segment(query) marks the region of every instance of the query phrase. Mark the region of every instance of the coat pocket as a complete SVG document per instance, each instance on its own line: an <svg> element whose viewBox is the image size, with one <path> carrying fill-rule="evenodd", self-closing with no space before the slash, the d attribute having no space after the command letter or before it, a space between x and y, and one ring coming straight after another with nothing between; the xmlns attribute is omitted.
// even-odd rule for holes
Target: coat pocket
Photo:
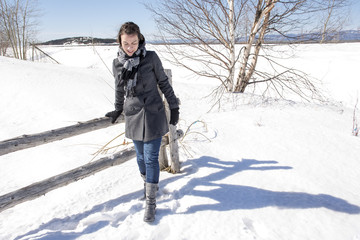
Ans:
<svg viewBox="0 0 360 240"><path fill-rule="evenodd" d="M136 114L140 112L143 107L144 104L141 102L139 98L135 97L133 98L128 98L125 100L124 107L124 112L125 116L131 116Z"/></svg>

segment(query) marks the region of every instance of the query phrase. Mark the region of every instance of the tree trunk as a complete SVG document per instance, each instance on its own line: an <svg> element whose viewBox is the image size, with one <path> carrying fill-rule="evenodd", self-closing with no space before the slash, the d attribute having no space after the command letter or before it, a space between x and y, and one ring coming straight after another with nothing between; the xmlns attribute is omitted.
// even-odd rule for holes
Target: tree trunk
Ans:
<svg viewBox="0 0 360 240"><path fill-rule="evenodd" d="M229 29L230 43L229 47L230 63L230 69L229 73L228 86L227 85L228 91L232 92L234 87L235 75L235 25L234 5L234 0L228 0L229 10Z"/></svg>
<svg viewBox="0 0 360 240"><path fill-rule="evenodd" d="M249 80L247 79L246 78L246 72L248 67L248 63L253 44L255 40L256 34L260 25L261 19L261 6L263 1L259 0L257 5L256 12L253 24L248 41L245 47L243 56L240 63L240 69L236 83L235 87L234 92L241 92L242 89L245 89L247 84Z"/></svg>
<svg viewBox="0 0 360 240"><path fill-rule="evenodd" d="M264 41L265 33L267 29L270 16L270 12L267 12L265 16L265 18L257 40L257 42L255 46L254 56L252 58L250 62L248 71L245 78L246 80L246 82L240 86L240 91L242 94L245 90L247 85L248 85L249 81L255 70L258 58L261 48L262 45Z"/></svg>
<svg viewBox="0 0 360 240"><path fill-rule="evenodd" d="M23 54L22 58L23 60L27 60L27 53L28 45L27 26L26 21L27 23L28 5L28 1L30 0L26 0L25 8L23 9L22 16L22 26L20 36L21 34L22 44Z"/></svg>
<svg viewBox="0 0 360 240"><path fill-rule="evenodd" d="M255 70L259 53L264 39L265 33L267 29L271 11L274 7L277 0L267 0L264 8L262 7L263 3L263 0L259 0L258 3L256 13L250 35L247 44L245 48L244 54L240 64L240 70L238 75L234 92L244 92ZM253 47L255 48L252 58L250 59L251 52ZM256 38L256 34L260 33L257 40L255 46L254 45Z"/></svg>
<svg viewBox="0 0 360 240"><path fill-rule="evenodd" d="M326 37L328 24L330 20L334 6L335 2L335 0L329 0L329 7L326 19L324 25L322 33L322 37L320 43L323 43L325 41Z"/></svg>

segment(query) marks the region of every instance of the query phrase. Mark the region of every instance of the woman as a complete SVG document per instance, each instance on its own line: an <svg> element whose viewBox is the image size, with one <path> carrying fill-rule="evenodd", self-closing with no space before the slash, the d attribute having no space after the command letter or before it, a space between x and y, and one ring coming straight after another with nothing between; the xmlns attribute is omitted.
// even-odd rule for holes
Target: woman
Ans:
<svg viewBox="0 0 360 240"><path fill-rule="evenodd" d="M113 62L113 72L115 79L115 110L104 115L111 118L113 124L123 111L125 116L125 136L133 140L137 156L137 161L140 173L144 180L144 188L146 203L144 221L151 222L155 220L156 194L158 187L159 177L160 171L158 158L162 136L169 131L163 102L158 91L158 86L168 102L171 111L170 124L176 125L179 118L179 108L177 99L165 73L160 59L154 51L147 51L145 47L145 40L138 26L132 22L126 22L121 27L118 36L119 47L118 56Z"/></svg>

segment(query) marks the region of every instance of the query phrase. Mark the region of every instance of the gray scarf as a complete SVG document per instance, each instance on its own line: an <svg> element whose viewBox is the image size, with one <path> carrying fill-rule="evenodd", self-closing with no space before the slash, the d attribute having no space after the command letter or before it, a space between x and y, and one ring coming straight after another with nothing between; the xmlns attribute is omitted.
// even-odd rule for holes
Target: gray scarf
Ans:
<svg viewBox="0 0 360 240"><path fill-rule="evenodd" d="M120 47L118 51L118 59L123 65L122 73L121 78L124 80L125 84L126 96L135 96L135 89L137 82L137 73L140 62L146 55L145 41L144 41L139 44L139 47L135 53L130 58L124 51L121 47Z"/></svg>

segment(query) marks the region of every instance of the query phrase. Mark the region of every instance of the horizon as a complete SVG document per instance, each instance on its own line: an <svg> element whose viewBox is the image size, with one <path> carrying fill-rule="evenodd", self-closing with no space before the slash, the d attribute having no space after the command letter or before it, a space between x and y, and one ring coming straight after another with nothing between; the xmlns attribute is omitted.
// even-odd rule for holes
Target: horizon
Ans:
<svg viewBox="0 0 360 240"><path fill-rule="evenodd" d="M80 38L84 38L84 41L79 43L88 44L87 39L96 39L101 41L95 43L106 44L112 44L117 43L116 38L103 38L94 36L70 36L68 37L53 39L43 42L39 42L36 44L53 45L59 45L54 42L69 40L77 41ZM348 30L343 30L338 33L346 33L344 34L339 34L340 38L336 39L330 39L325 42L327 43L331 43L354 42L360 42L360 29L350 29ZM265 44L270 44L277 43L282 44L290 41L282 39L284 35L276 34L270 34L265 36ZM318 39L314 38L314 39L310 38L306 40L304 35L300 43L317 43ZM156 39L152 39L146 42L152 44L160 44L165 43L163 40ZM174 39L166 43L174 44L182 44L182 42L179 42L180 39ZM242 44L246 42L237 37L236 43ZM289 34L289 36L292 35L292 37L299 37L303 35L300 34ZM106 42L101 42L106 40L107 41L112 40L116 41L114 43ZM307 34L307 35L316 34L316 32ZM349 32L356 32L354 33L346 34ZM212 44L217 44L216 42Z"/></svg>
<svg viewBox="0 0 360 240"><path fill-rule="evenodd" d="M145 6L145 4L156 4L158 1L147 0L125 1L107 0L106 3L93 0L79 0L75 1L65 0L61 1L38 0L38 4L39 9L42 14L39 19L39 33L37 36L38 42L45 42L58 39L70 38L78 36L98 38L116 38L119 29L122 24L127 21L132 21L139 25L141 31L145 37L153 42L155 34L158 32L153 15ZM352 5L349 16L349 22L343 30L360 30L360 1L350 0Z"/></svg>

